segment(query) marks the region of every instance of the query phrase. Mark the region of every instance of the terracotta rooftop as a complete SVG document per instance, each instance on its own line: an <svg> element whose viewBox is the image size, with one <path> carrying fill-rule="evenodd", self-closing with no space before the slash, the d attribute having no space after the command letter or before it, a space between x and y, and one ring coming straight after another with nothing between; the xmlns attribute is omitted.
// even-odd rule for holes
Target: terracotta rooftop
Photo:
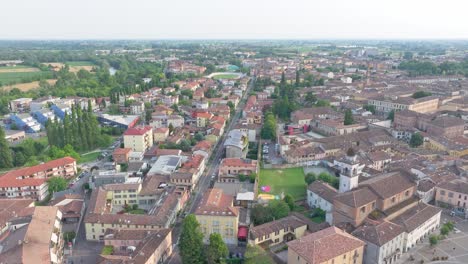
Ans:
<svg viewBox="0 0 468 264"><path fill-rule="evenodd" d="M272 233L282 230L286 228L289 230L291 228L295 229L296 228L303 226L307 226L309 224L307 223L301 219L293 215L291 215L286 217L270 222L250 228L250 237L253 239L259 238Z"/></svg>
<svg viewBox="0 0 468 264"><path fill-rule="evenodd" d="M232 158L224 158L221 162L221 166L241 167L256 167L257 165L257 161L255 160L250 159Z"/></svg>
<svg viewBox="0 0 468 264"><path fill-rule="evenodd" d="M289 250L292 250L304 259L308 264L318 264L326 262L336 257L348 252L353 251L365 245L365 243L359 239L354 237L338 228L333 226L323 230L313 233L292 241L288 243Z"/></svg>
<svg viewBox="0 0 468 264"><path fill-rule="evenodd" d="M410 181L407 174L403 171L394 171L396 172L385 173L371 178L360 183L360 186L366 186L370 188L375 194L384 199L391 197L399 193L412 187L416 186L416 184Z"/></svg>
<svg viewBox="0 0 468 264"><path fill-rule="evenodd" d="M441 213L442 209L420 202L419 204L409 209L402 214L396 218L392 220L392 222L402 226L408 232L410 232L421 226L425 222L435 215Z"/></svg>
<svg viewBox="0 0 468 264"><path fill-rule="evenodd" d="M338 193L338 191L334 188L328 184L321 181L315 181L308 186L308 190L316 194L327 201L333 204L333 200Z"/></svg>
<svg viewBox="0 0 468 264"><path fill-rule="evenodd" d="M468 183L467 183L460 181L452 181L450 182L444 182L437 185L437 188L443 189L460 193L467 194L468 194Z"/></svg>
<svg viewBox="0 0 468 264"><path fill-rule="evenodd" d="M336 195L335 200L355 208L365 205L373 201L377 200L377 196L370 190L367 188L362 188L354 190L351 191Z"/></svg>
<svg viewBox="0 0 468 264"><path fill-rule="evenodd" d="M404 232L404 228L396 224L389 222L385 221L375 225L367 224L367 223L356 229L352 234L357 237L367 242L369 242L377 246L381 246L392 240L396 237Z"/></svg>
<svg viewBox="0 0 468 264"><path fill-rule="evenodd" d="M233 197L229 195L223 193L222 189L213 188L208 190L204 195L200 204L198 208L196 209L195 214L202 215L207 215L228 216L237 216L239 213L239 209L233 206Z"/></svg>
<svg viewBox="0 0 468 264"><path fill-rule="evenodd" d="M152 130L152 127L150 126L145 126L143 127L137 127L129 128L124 132L124 136L132 136L143 135L148 132Z"/></svg>
<svg viewBox="0 0 468 264"><path fill-rule="evenodd" d="M133 150L130 148L116 148L113 153L115 155L125 155L131 152Z"/></svg>

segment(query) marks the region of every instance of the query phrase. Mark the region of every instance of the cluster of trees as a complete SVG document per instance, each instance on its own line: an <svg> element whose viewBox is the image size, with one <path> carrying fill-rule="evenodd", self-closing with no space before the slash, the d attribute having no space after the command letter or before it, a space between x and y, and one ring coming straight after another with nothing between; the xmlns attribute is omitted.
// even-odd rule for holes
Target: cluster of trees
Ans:
<svg viewBox="0 0 468 264"><path fill-rule="evenodd" d="M338 189L339 187L339 178L329 174L325 172L323 172L317 175L314 173L309 173L305 176L305 180L308 185L312 183L317 180L319 180L325 182Z"/></svg>
<svg viewBox="0 0 468 264"><path fill-rule="evenodd" d="M419 133L413 133L410 139L409 145L414 148L421 146L424 142L424 140L423 136Z"/></svg>
<svg viewBox="0 0 468 264"><path fill-rule="evenodd" d="M290 205L282 200L271 200L266 206L259 204L255 205L252 209L251 214L251 219L255 225L259 225L265 223L288 216L290 209Z"/></svg>
<svg viewBox="0 0 468 264"><path fill-rule="evenodd" d="M436 64L432 62L428 61L421 61L411 60L409 61L401 62L398 69L407 70L410 76L431 75L455 75L459 74L463 75L468 76L468 59L461 62L444 62L440 64Z"/></svg>
<svg viewBox="0 0 468 264"><path fill-rule="evenodd" d="M277 123L276 119L274 115L271 111L269 111L265 113L265 117L262 129L261 130L261 135L262 139L266 139L275 140L276 138L276 131Z"/></svg>
<svg viewBox="0 0 468 264"><path fill-rule="evenodd" d="M445 238L450 232L454 230L455 227L453 222L450 221L444 224L443 224L440 230L440 235L436 235L434 234L429 237L429 241L431 246L438 244L439 240L441 240Z"/></svg>
<svg viewBox="0 0 468 264"><path fill-rule="evenodd" d="M418 92L413 93L412 98L416 99L425 97L433 95L432 94L431 92L421 91L416 91Z"/></svg>
<svg viewBox="0 0 468 264"><path fill-rule="evenodd" d="M53 120L49 120L46 124L47 137L51 146L56 146L60 148L70 145L75 149L81 151L92 150L98 147L109 145L112 140L109 135L102 134L96 117L92 113L91 105L89 102L87 111L83 111L77 104L73 106L70 114L66 113L62 121L60 121L56 118Z"/></svg>
<svg viewBox="0 0 468 264"><path fill-rule="evenodd" d="M369 105L367 104L363 106L363 110L364 109L367 111L371 112L373 114L377 113L376 112L376 107L373 105Z"/></svg>
<svg viewBox="0 0 468 264"><path fill-rule="evenodd" d="M209 244L206 248L203 242L203 235L200 230L200 225L193 214L189 214L184 220L182 225L182 229L179 246L182 263L187 264L217 264L224 263L229 253L229 251L220 234L216 233L212 233L209 238Z"/></svg>

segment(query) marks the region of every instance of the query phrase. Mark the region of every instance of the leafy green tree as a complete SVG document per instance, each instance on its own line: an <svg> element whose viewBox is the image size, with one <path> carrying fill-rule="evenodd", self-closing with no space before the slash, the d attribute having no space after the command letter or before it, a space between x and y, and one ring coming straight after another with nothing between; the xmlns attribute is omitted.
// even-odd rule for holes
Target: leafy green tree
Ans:
<svg viewBox="0 0 468 264"><path fill-rule="evenodd" d="M363 106L364 109L372 113L373 114L377 113L376 112L376 109L374 105L367 105L367 104Z"/></svg>
<svg viewBox="0 0 468 264"><path fill-rule="evenodd" d="M412 98L417 99L429 96L433 95L432 94L431 92L421 91L416 91L418 92L413 93Z"/></svg>
<svg viewBox="0 0 468 264"><path fill-rule="evenodd" d="M268 254L268 253L259 246L257 245L248 245L245 254L245 264L274 264L275 262Z"/></svg>
<svg viewBox="0 0 468 264"><path fill-rule="evenodd" d="M315 105L315 106L320 107L330 106L330 102L327 100L318 99Z"/></svg>
<svg viewBox="0 0 468 264"><path fill-rule="evenodd" d="M344 125L349 125L354 124L354 120L351 110L347 109L349 110L346 110L344 120Z"/></svg>
<svg viewBox="0 0 468 264"><path fill-rule="evenodd" d="M145 114L145 120L146 124L149 124L152 119L152 110L150 109L146 109Z"/></svg>
<svg viewBox="0 0 468 264"><path fill-rule="evenodd" d="M450 230L450 228L448 226L444 225L443 225L440 230L441 235L444 235L445 236L449 234Z"/></svg>
<svg viewBox="0 0 468 264"><path fill-rule="evenodd" d="M430 245L433 246L437 245L439 240L438 236L436 235L431 235L429 238Z"/></svg>
<svg viewBox="0 0 468 264"><path fill-rule="evenodd" d="M67 182L64 178L60 177L52 177L47 180L48 188L48 190L49 194L53 194L53 193L62 191L66 189L67 189Z"/></svg>
<svg viewBox="0 0 468 264"><path fill-rule="evenodd" d="M15 153L15 166L21 166L25 164L26 163L26 159L24 154L22 153L24 152L19 152Z"/></svg>
<svg viewBox="0 0 468 264"><path fill-rule="evenodd" d="M268 112L265 114L265 118L264 123L261 130L261 135L262 139L273 139L273 141L276 137L276 128L277 124L276 119L273 114L274 113Z"/></svg>
<svg viewBox="0 0 468 264"><path fill-rule="evenodd" d="M413 53L408 51L404 52L403 58L406 60L410 60L413 59Z"/></svg>
<svg viewBox="0 0 468 264"><path fill-rule="evenodd" d="M290 209L288 204L282 200L273 200L269 202L269 207L273 217L275 220L278 219L288 216Z"/></svg>
<svg viewBox="0 0 468 264"><path fill-rule="evenodd" d="M409 144L411 147L415 148L421 146L423 144L424 140L422 135L418 133L414 133L411 137Z"/></svg>
<svg viewBox="0 0 468 264"><path fill-rule="evenodd" d="M254 224L254 225L258 225L272 221L273 219L272 215L270 213L270 209L268 206L264 206L260 204L258 204L254 206L251 211L251 218Z"/></svg>
<svg viewBox="0 0 468 264"><path fill-rule="evenodd" d="M317 178L317 176L313 173L309 173L305 176L305 180L307 184L308 185L309 185L314 182Z"/></svg>
<svg viewBox="0 0 468 264"><path fill-rule="evenodd" d="M9 168L13 167L13 160L12 153L5 138L5 132L1 126L0 127L0 168Z"/></svg>
<svg viewBox="0 0 468 264"><path fill-rule="evenodd" d="M290 210L293 210L295 206L294 199L290 194L286 194L284 198L283 199L284 202L289 206Z"/></svg>
<svg viewBox="0 0 468 264"><path fill-rule="evenodd" d="M200 230L200 226L194 215L190 213L184 220L182 225L182 229L180 237L180 241L179 245L181 258L183 264L201 264L205 263L204 253L203 236Z"/></svg>
<svg viewBox="0 0 468 264"><path fill-rule="evenodd" d="M207 260L208 264L217 264L224 263L223 259L227 257L229 253L229 251L227 247L220 234L216 233L212 233L209 238L209 244L207 250Z"/></svg>
<svg viewBox="0 0 468 264"><path fill-rule="evenodd" d="M204 140L204 137L202 133L201 132L197 132L194 137L196 141L199 141L197 142Z"/></svg>
<svg viewBox="0 0 468 264"><path fill-rule="evenodd" d="M395 111L393 110L391 111L390 111L387 117L387 120L391 120L393 123L394 119Z"/></svg>
<svg viewBox="0 0 468 264"><path fill-rule="evenodd" d="M298 87L300 86L300 73L297 69L296 74L295 86Z"/></svg>
<svg viewBox="0 0 468 264"><path fill-rule="evenodd" d="M313 103L317 102L317 98L315 94L311 91L309 91L308 93L307 91L305 98L305 102L309 104L315 104Z"/></svg>

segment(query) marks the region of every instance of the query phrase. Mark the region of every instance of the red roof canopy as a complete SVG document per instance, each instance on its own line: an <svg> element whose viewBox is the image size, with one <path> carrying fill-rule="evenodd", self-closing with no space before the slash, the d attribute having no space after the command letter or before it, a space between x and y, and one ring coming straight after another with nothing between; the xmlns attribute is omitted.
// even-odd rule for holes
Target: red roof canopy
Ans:
<svg viewBox="0 0 468 264"><path fill-rule="evenodd" d="M248 229L247 227L241 226L238 229L238 239L247 239Z"/></svg>

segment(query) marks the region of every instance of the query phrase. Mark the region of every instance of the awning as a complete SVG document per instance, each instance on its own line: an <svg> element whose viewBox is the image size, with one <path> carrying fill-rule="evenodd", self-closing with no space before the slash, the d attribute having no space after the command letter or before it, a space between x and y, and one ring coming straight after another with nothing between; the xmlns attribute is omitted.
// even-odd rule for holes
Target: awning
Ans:
<svg viewBox="0 0 468 264"><path fill-rule="evenodd" d="M247 239L248 229L247 227L241 226L238 229L238 239L243 239L243 240Z"/></svg>

